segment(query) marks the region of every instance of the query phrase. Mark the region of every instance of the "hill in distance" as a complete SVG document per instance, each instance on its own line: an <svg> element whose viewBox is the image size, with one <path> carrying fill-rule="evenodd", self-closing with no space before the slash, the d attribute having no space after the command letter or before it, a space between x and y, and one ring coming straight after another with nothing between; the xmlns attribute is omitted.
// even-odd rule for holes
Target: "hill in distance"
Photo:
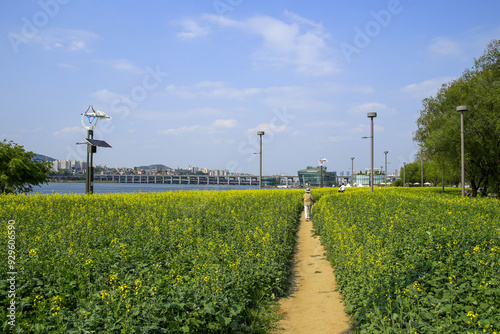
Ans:
<svg viewBox="0 0 500 334"><path fill-rule="evenodd" d="M48 156L35 153L35 157L33 158L38 159L45 161L52 162L56 160L58 160L51 157L48 157Z"/></svg>
<svg viewBox="0 0 500 334"><path fill-rule="evenodd" d="M171 168L162 164L152 164L154 165L144 166L139 166L135 168L142 169L151 169L160 168L164 170L169 169Z"/></svg>

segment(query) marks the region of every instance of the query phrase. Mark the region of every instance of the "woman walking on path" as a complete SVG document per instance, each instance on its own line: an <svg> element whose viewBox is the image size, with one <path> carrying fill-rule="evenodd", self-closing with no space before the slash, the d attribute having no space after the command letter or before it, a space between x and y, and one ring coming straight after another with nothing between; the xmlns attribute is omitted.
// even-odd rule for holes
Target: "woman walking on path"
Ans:
<svg viewBox="0 0 500 334"><path fill-rule="evenodd" d="M307 192L303 195L302 199L304 203L305 217L306 221L310 221L311 219L311 214L313 203L313 196L312 196L310 188L306 188L305 192Z"/></svg>

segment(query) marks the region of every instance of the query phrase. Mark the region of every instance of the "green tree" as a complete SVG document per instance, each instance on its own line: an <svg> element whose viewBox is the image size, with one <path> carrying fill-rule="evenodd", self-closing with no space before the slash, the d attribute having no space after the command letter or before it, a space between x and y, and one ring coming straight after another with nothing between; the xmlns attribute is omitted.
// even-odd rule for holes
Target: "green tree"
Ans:
<svg viewBox="0 0 500 334"><path fill-rule="evenodd" d="M454 177L460 173L461 164L460 123L460 113L456 112L456 107L460 105L468 105L468 111L464 113L465 155L465 165L466 181L470 182L474 197L479 187L489 188L495 191L500 191L500 40L495 40L490 43L482 56L474 62L474 68L465 70L460 78L442 86L435 97L423 99L423 109L417 122L418 128L414 135L414 139L421 147L420 155L445 167L445 174Z"/></svg>
<svg viewBox="0 0 500 334"><path fill-rule="evenodd" d="M32 191L34 185L39 185L47 182L48 178L48 173L50 169L50 164L39 159L35 159L35 154L32 152L26 152L23 147L11 141L9 143L4 139L0 144L0 193L13 193L28 192Z"/></svg>
<svg viewBox="0 0 500 334"><path fill-rule="evenodd" d="M405 180L407 185L412 185L415 183L419 183L421 182L420 165L420 161L414 161L416 162L408 163L406 164L405 168L401 168L401 172L402 178L404 174L405 176Z"/></svg>
<svg viewBox="0 0 500 334"><path fill-rule="evenodd" d="M457 185L460 179L460 175L454 172L446 165L436 160L428 161L424 160L423 165L423 169L424 183L428 182L434 185L442 185L443 177L443 171L444 173L444 182L445 186L452 185ZM405 168L401 167L400 172L401 179L392 186L403 186L403 175L405 175L405 180L407 185L412 185L417 182L419 187L421 186L422 172L422 163L419 157L412 163L406 163L406 173Z"/></svg>

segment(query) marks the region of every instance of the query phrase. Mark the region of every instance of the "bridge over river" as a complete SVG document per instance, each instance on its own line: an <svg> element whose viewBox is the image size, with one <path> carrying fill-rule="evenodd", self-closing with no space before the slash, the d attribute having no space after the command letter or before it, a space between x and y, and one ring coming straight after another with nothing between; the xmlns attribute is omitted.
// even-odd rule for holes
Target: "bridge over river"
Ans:
<svg viewBox="0 0 500 334"><path fill-rule="evenodd" d="M259 176L249 175L214 176L204 175L130 175L109 174L105 175L94 175L94 182L136 183L155 184L193 184L200 185L204 184L211 185L259 185ZM298 176L278 176L274 177L266 176L262 176L262 185L284 185L290 187L298 184L299 182Z"/></svg>

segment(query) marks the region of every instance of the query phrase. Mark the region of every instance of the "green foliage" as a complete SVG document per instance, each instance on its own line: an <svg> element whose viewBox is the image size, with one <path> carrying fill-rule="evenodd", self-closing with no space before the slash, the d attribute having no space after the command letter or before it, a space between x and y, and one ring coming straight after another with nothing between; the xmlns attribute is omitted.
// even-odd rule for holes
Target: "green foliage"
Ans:
<svg viewBox="0 0 500 334"><path fill-rule="evenodd" d="M327 251L328 259L332 262L340 291L343 295L346 309L352 317L357 333L494 333L500 331L500 208L497 200L482 198L461 198L458 190L448 189L447 195L442 195L439 188L381 188L371 194L365 189L350 189L343 194L324 196L315 208L314 224Z"/></svg>
<svg viewBox="0 0 500 334"><path fill-rule="evenodd" d="M295 190L263 190L259 191L193 191L137 194L83 195L14 195L0 196L0 217L2 222L15 220L17 288L16 324L19 333L196 333L263 332L269 319L261 320L262 305L282 294L286 290L297 222L302 210L301 193ZM5 320L8 302L5 269L0 276L0 318ZM7 245L7 227L0 233L1 245ZM0 249L1 257L7 259L7 246ZM2 330L9 329L5 321Z"/></svg>
<svg viewBox="0 0 500 334"><path fill-rule="evenodd" d="M10 141L3 140L0 144L0 193L8 193L31 192L33 185L38 185L47 182L47 176L50 169L49 164L40 160L34 159L35 155L33 152L26 152L23 147Z"/></svg>
<svg viewBox="0 0 500 334"><path fill-rule="evenodd" d="M434 185L442 185L443 173L444 171L444 178L445 186L456 185L460 182L460 175L456 168L445 162L439 162L435 160L430 161L424 160L423 163L423 171L424 183L428 182ZM422 175L422 162L418 160L412 163L408 163L400 169L401 180L396 180L400 182L393 183L393 186L403 186L403 174L407 185L412 185L415 183L421 183Z"/></svg>
<svg viewBox="0 0 500 334"><path fill-rule="evenodd" d="M435 96L423 100L423 109L417 122L418 128L414 135L414 139L421 147L421 155L428 160L434 160L439 166L445 165L445 170L450 171L450 175L459 174L461 153L460 148L460 113L456 112L456 107L460 105L468 105L468 111L464 113L466 162L465 166L466 178L475 192L479 187L489 188L495 192L500 191L500 40L494 40L488 46L482 57L476 60L473 69L467 69L461 77L443 86Z"/></svg>

